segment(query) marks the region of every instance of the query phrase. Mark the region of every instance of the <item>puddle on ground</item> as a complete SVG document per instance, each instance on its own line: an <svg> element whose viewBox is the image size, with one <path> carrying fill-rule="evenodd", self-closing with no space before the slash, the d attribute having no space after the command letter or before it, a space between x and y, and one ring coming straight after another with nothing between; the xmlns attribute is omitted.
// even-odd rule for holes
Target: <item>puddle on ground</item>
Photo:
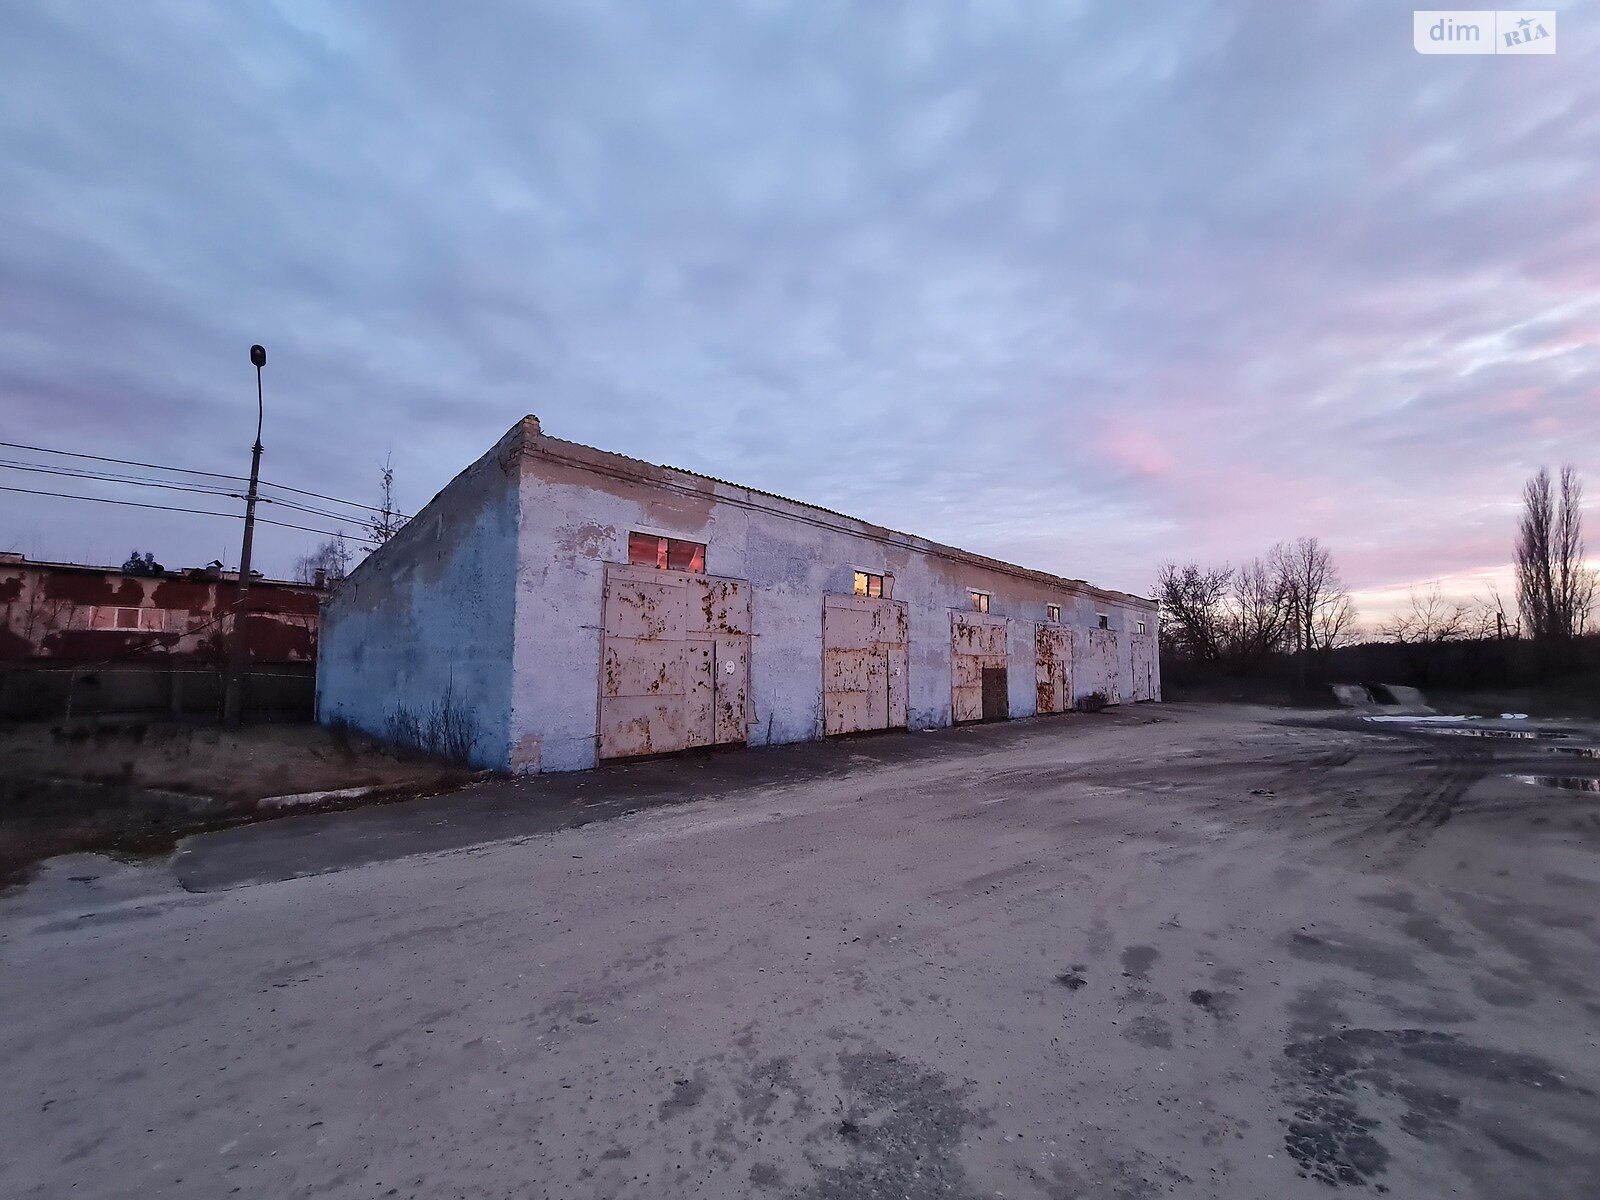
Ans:
<svg viewBox="0 0 1600 1200"><path fill-rule="evenodd" d="M1571 738L1569 733L1527 728L1511 729L1500 727L1487 728L1466 723L1481 719L1474 716L1453 715L1449 716L1366 716L1362 718L1366 722L1388 726L1408 732L1425 733L1430 735L1520 740L1555 740ZM1600 749L1590 753L1594 757L1600 757ZM1506 720L1516 714L1507 714Z"/></svg>
<svg viewBox="0 0 1600 1200"><path fill-rule="evenodd" d="M1418 732L1424 732L1434 735L1525 740L1565 739L1572 735L1565 733L1541 731L1471 728L1416 727Z"/></svg>
<svg viewBox="0 0 1600 1200"><path fill-rule="evenodd" d="M1539 775L1535 774L1515 774L1506 777L1527 784L1564 790L1600 793L1600 777Z"/></svg>
<svg viewBox="0 0 1600 1200"><path fill-rule="evenodd" d="M1600 747L1555 746L1546 748L1553 752L1594 759L1600 759Z"/></svg>

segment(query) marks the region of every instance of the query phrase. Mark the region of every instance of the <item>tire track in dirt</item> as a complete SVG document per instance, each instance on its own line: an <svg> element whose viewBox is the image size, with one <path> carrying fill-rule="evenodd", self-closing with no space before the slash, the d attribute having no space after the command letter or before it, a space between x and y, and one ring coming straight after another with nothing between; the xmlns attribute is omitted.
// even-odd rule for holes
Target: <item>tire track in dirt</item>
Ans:
<svg viewBox="0 0 1600 1200"><path fill-rule="evenodd" d="M1373 859L1381 866L1392 867L1404 863L1424 846L1432 832L1449 821L1462 810L1462 798L1483 777L1493 760L1492 753L1480 747L1439 746L1427 748L1435 761L1424 778L1378 818L1361 829L1338 840L1351 848L1375 842L1379 848Z"/></svg>

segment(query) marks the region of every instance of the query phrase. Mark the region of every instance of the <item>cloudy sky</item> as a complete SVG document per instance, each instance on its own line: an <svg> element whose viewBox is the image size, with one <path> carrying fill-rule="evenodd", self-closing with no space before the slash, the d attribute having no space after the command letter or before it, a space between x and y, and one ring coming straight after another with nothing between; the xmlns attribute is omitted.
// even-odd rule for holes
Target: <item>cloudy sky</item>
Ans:
<svg viewBox="0 0 1600 1200"><path fill-rule="evenodd" d="M0 8L0 439L222 473L246 471L255 412L249 344L268 345L265 477L333 496L372 501L379 462L392 454L402 506L411 512L527 411L555 435L752 484L1022 563L1146 593L1163 559L1240 560L1297 534L1324 538L1373 611L1414 580L1471 581L1507 562L1520 482L1541 464L1573 461L1600 488L1600 5L1563 7L1554 57L1417 56L1408 6L1342 3L679 2L34 3ZM118 562L136 545L173 567L238 557L238 522L0 491L0 544L39 557ZM6 469L0 483L224 510L231 502ZM317 535L269 527L258 537L259 566L283 574ZM6 447L5 462L45 461Z"/></svg>

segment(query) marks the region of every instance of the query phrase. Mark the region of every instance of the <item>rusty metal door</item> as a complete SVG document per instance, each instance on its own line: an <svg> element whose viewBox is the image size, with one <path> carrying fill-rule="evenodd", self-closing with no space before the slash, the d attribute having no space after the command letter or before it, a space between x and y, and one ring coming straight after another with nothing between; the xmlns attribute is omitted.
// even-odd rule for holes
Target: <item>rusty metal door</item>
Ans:
<svg viewBox="0 0 1600 1200"><path fill-rule="evenodd" d="M1079 686L1083 694L1100 692L1105 695L1109 704L1120 704L1122 700L1122 684L1116 630L1090 629L1082 641L1081 668Z"/></svg>
<svg viewBox="0 0 1600 1200"><path fill-rule="evenodd" d="M1056 624L1039 624L1036 629L1036 712L1042 715L1069 711L1073 705L1072 674L1071 665L1073 657L1074 639L1072 630Z"/></svg>
<svg viewBox="0 0 1600 1200"><path fill-rule="evenodd" d="M693 677L698 687L691 694L688 727L690 746L745 743L748 739L751 620L751 590L748 582L692 574L687 576L691 596L686 638L696 671Z"/></svg>
<svg viewBox="0 0 1600 1200"><path fill-rule="evenodd" d="M1133 677L1131 681L1132 697L1135 703L1155 699L1155 642L1151 634L1132 633L1130 639Z"/></svg>
<svg viewBox="0 0 1600 1200"><path fill-rule="evenodd" d="M994 700L986 707L986 672L998 671L1003 676L1007 669L1007 624L1005 619L974 613L952 612L951 654L952 674L952 721L957 724L994 718L986 714L998 706Z"/></svg>
<svg viewBox="0 0 1600 1200"><path fill-rule="evenodd" d="M746 582L643 567L608 566L603 601L598 753L602 760L668 752L694 747L747 741L750 646L750 589Z"/></svg>
<svg viewBox="0 0 1600 1200"><path fill-rule="evenodd" d="M982 713L981 719L985 722L1003 721L1009 718L1008 671L1006 667L984 667L981 672L982 695L981 699Z"/></svg>
<svg viewBox="0 0 1600 1200"><path fill-rule="evenodd" d="M886 598L825 594L823 608L823 667L824 735L832 735L908 726L909 635L907 605Z"/></svg>

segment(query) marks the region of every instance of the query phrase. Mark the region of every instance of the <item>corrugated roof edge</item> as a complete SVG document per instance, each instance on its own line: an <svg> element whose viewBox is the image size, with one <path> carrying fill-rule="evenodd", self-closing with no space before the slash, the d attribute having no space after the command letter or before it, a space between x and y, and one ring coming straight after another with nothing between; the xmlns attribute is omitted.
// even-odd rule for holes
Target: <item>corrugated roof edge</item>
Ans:
<svg viewBox="0 0 1600 1200"><path fill-rule="evenodd" d="M489 453L512 451L561 461L565 458L556 446L580 452L577 462L566 456L568 464L591 469L609 466L620 475L660 486L672 486L672 481L659 478L660 472L711 483L753 496L762 497L856 526L841 531L901 545L905 548L1042 583L1107 601L1130 604L1155 612L1157 600L1094 585L996 559L875 524L853 516L771 492L667 464L655 464L588 445L556 438L544 433L539 419L530 413L509 430ZM587 461L591 455L603 462ZM831 522L819 522L837 528Z"/></svg>

